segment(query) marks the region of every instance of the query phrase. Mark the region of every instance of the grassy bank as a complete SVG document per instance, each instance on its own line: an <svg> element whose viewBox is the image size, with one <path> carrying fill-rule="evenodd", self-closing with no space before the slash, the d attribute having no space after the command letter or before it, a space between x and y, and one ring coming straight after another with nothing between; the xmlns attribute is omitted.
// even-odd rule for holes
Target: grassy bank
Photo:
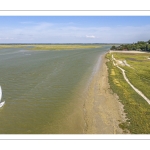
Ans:
<svg viewBox="0 0 150 150"><path fill-rule="evenodd" d="M150 106L141 96L136 93L124 79L121 70L114 66L111 60L111 54L109 53L105 56L108 60L107 64L109 76L109 83L112 90L112 91L118 95L121 102L123 104L127 119L125 123L120 123L120 127L125 130L126 129L130 131L130 133L137 134L142 134L142 133L146 134L150 133ZM123 69L126 70L126 74L130 82L144 94L150 99L150 91L149 93L150 85L150 68L147 66L150 66L150 60L146 58L148 58L150 54L133 54L117 53L113 53L114 57L118 60L126 60L128 64L130 64L132 68L126 66L122 66Z"/></svg>
<svg viewBox="0 0 150 150"><path fill-rule="evenodd" d="M31 45L0 45L0 49L9 48L25 48L29 50L66 50L81 49L86 49L95 48L99 48L103 46L99 44L48 44L50 45L46 44L45 45L43 44L44 45L40 44L41 45L37 44L33 45L35 44Z"/></svg>
<svg viewBox="0 0 150 150"><path fill-rule="evenodd" d="M6 45L2 44L4 45L0 45L0 49L4 49L15 48L27 48L29 46L25 45L9 45L11 44Z"/></svg>
<svg viewBox="0 0 150 150"><path fill-rule="evenodd" d="M81 49L85 49L94 48L98 48L102 46L100 45L73 45L75 44L71 45L62 45L64 44L61 45L57 44L59 45L55 44L57 45L34 45L36 46L32 47L32 50L66 50Z"/></svg>

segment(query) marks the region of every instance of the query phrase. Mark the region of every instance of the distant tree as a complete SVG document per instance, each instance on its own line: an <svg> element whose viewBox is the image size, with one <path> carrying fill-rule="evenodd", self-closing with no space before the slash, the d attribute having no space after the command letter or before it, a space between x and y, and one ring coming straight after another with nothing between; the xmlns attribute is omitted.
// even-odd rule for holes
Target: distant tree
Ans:
<svg viewBox="0 0 150 150"><path fill-rule="evenodd" d="M148 44L148 51L150 51L150 44Z"/></svg>
<svg viewBox="0 0 150 150"><path fill-rule="evenodd" d="M140 49L143 51L147 50L146 49L146 45L144 44L140 44Z"/></svg>
<svg viewBox="0 0 150 150"><path fill-rule="evenodd" d="M136 43L141 44L145 44L145 42L143 41L139 41Z"/></svg>
<svg viewBox="0 0 150 150"><path fill-rule="evenodd" d="M149 45L150 44L146 43L146 51L149 51Z"/></svg>
<svg viewBox="0 0 150 150"><path fill-rule="evenodd" d="M150 44L150 40L148 40L147 43Z"/></svg>
<svg viewBox="0 0 150 150"><path fill-rule="evenodd" d="M116 50L116 46L113 45L111 48L111 50Z"/></svg>
<svg viewBox="0 0 150 150"><path fill-rule="evenodd" d="M138 50L146 51L150 51L150 40L149 40L145 42L143 41L138 41L137 43L129 44L121 44L121 45L117 47L113 46L112 47L111 49L116 50L136 50L140 51Z"/></svg>

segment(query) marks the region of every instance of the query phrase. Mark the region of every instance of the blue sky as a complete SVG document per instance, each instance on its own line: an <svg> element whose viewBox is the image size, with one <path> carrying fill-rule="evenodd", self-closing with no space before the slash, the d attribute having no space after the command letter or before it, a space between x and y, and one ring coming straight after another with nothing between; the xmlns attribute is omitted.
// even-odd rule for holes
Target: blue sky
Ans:
<svg viewBox="0 0 150 150"><path fill-rule="evenodd" d="M150 16L0 16L0 43L131 43L139 41L146 41L150 39Z"/></svg>

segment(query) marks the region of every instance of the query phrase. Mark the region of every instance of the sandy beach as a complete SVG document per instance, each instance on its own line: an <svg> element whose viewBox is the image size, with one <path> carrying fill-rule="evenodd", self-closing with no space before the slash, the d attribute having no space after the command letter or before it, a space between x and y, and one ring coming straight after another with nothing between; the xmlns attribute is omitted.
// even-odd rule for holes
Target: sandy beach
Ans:
<svg viewBox="0 0 150 150"><path fill-rule="evenodd" d="M101 59L102 59L99 69L95 74L92 79L88 88L87 95L88 93L88 99L86 99L85 104L85 116L86 128L85 133L90 134L122 134L123 132L124 131L120 128L119 127L119 123L125 121L125 115L123 109L123 105L120 103L116 94L113 94L110 88L108 81L108 74L107 70L105 54L104 54Z"/></svg>

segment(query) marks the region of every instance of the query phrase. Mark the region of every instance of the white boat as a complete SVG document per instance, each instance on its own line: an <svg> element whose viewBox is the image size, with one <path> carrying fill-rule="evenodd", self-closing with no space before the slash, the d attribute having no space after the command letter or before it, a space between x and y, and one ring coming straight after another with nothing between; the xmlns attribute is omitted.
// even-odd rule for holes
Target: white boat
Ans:
<svg viewBox="0 0 150 150"><path fill-rule="evenodd" d="M0 107L2 107L5 103L5 101L1 102L2 96L2 89L0 85Z"/></svg>

